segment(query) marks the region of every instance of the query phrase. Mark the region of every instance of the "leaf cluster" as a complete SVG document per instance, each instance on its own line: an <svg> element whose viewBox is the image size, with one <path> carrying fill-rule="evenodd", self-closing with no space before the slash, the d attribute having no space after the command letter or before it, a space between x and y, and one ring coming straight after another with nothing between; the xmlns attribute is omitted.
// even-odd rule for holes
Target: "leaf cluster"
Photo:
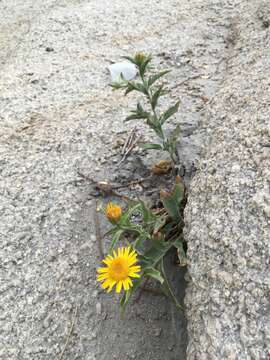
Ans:
<svg viewBox="0 0 270 360"><path fill-rule="evenodd" d="M158 143L141 144L143 148L148 149L163 150L168 152L174 164L178 162L178 155L176 146L177 140L180 134L180 129L179 125L168 137L163 129L166 121L176 114L179 108L180 101L177 102L172 106L162 112L158 112L158 107L160 98L168 94L168 90L158 81L171 71L165 70L158 72L153 72L151 65L152 57L139 53L132 57L124 57L129 61L137 66L139 74L139 79L130 81L125 80L122 75L119 81L111 84L112 87L117 90L121 89L124 90L126 95L132 92L138 92L146 99L146 103L145 107L138 101L137 106L125 120L125 121L136 120L145 120L146 124L154 131L159 140Z"/></svg>
<svg viewBox="0 0 270 360"><path fill-rule="evenodd" d="M172 292L164 270L163 261L165 256L172 247L177 249L180 266L186 266L186 258L184 248L184 242L182 234L183 222L182 214L185 201L185 186L178 176L172 191L161 191L160 198L164 207L158 212L150 208L142 200L134 201L129 204L128 208L123 214L119 222L112 227L105 235L112 238L111 244L109 252L112 253L114 249L118 247L120 242L124 243L128 239L129 243L139 255L139 260L142 270L141 277L135 281L132 288L124 293L120 302L123 311L134 293L139 288L146 278L151 278L157 280L166 294L170 294L173 298L174 296ZM181 304L174 298L179 308Z"/></svg>

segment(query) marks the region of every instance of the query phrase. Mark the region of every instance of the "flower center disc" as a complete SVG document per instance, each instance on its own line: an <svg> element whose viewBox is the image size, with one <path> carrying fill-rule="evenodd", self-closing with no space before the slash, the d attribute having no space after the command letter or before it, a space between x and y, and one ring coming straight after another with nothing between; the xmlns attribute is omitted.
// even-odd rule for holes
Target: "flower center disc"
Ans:
<svg viewBox="0 0 270 360"><path fill-rule="evenodd" d="M110 271L110 276L116 281L123 280L127 278L128 276L129 269L128 265L124 259L118 258L113 261L110 267L109 273Z"/></svg>

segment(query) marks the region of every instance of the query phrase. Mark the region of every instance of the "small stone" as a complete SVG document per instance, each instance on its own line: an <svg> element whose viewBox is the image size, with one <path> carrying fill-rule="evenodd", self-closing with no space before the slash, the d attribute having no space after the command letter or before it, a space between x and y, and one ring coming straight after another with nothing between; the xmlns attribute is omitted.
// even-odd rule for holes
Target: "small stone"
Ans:
<svg viewBox="0 0 270 360"><path fill-rule="evenodd" d="M53 52L54 50L55 49L51 47L47 47L44 49L48 52Z"/></svg>

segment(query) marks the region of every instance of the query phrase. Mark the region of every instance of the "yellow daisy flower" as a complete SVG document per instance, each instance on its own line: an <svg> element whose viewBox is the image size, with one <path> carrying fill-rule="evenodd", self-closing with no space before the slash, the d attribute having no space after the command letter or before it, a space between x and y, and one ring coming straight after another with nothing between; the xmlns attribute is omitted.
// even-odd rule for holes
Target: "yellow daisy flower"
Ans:
<svg viewBox="0 0 270 360"><path fill-rule="evenodd" d="M129 247L121 247L123 248L118 248L118 252L113 251L113 255L108 255L103 261L108 267L102 267L97 269L97 280L103 283L101 285L103 289L107 289L109 293L116 284L116 292L119 293L123 287L124 291L129 290L133 285L131 278L139 278L140 274L137 273L141 271L141 267L139 265L135 265L138 261L137 257L137 253Z"/></svg>
<svg viewBox="0 0 270 360"><path fill-rule="evenodd" d="M118 222L120 219L122 215L122 208L118 205L115 204L111 202L109 202L106 208L106 215L109 220L113 223Z"/></svg>

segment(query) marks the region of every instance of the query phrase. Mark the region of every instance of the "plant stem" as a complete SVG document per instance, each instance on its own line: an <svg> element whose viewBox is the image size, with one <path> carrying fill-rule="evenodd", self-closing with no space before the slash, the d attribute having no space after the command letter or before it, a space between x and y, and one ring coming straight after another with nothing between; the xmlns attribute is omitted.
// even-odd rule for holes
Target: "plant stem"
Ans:
<svg viewBox="0 0 270 360"><path fill-rule="evenodd" d="M167 278L166 275L164 267L164 262L162 258L161 263L161 269L164 280L164 284L163 284L165 288L168 292L176 306L176 307L182 311L184 310L183 306L179 303L171 288L171 287Z"/></svg>
<svg viewBox="0 0 270 360"><path fill-rule="evenodd" d="M154 119L157 126L156 134L162 139L163 143L163 150L167 151L168 152L173 163L175 165L180 162L179 161L179 156L177 150L172 150L170 144L171 146L169 139L165 137L162 127L162 125L160 124L158 115L156 110L154 106L153 107L152 94L151 90L149 87L146 81L145 82L145 77L140 72L140 77L144 85L146 92L146 96L150 104Z"/></svg>

